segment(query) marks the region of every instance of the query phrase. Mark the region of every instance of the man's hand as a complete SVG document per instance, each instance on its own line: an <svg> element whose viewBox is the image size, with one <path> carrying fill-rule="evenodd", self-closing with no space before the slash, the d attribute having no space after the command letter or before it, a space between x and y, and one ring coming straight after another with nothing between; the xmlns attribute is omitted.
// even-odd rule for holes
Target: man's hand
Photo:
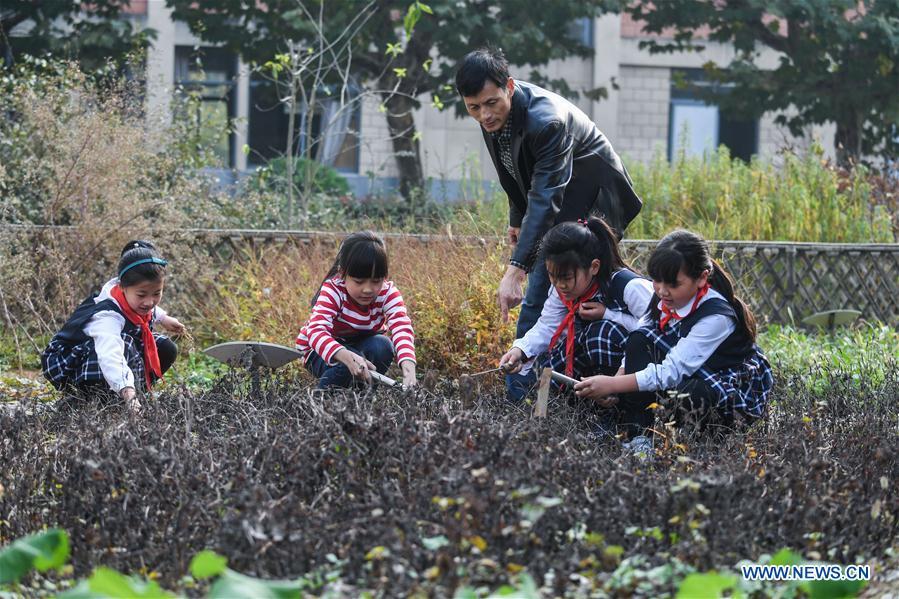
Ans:
<svg viewBox="0 0 899 599"><path fill-rule="evenodd" d="M522 289L522 285L526 278L526 272L520 268L510 265L503 277L500 283L498 293L498 300L503 323L508 322L509 310L520 304L523 296Z"/></svg>
<svg viewBox="0 0 899 599"><path fill-rule="evenodd" d="M520 372L523 366L525 357L523 352L520 348L514 347L502 356L499 362L499 366L506 374L514 374Z"/></svg>
<svg viewBox="0 0 899 599"><path fill-rule="evenodd" d="M343 347L335 354L334 359L346 366L352 376L356 378L361 378L367 382L371 382L370 370L376 370L376 366L362 356L355 353Z"/></svg>
<svg viewBox="0 0 899 599"><path fill-rule="evenodd" d="M515 246L518 242L520 231L520 227L516 227L508 226L508 240L509 244Z"/></svg>
<svg viewBox="0 0 899 599"><path fill-rule="evenodd" d="M600 302L584 302L579 308L578 313L581 318L588 321L603 320L606 310L606 306Z"/></svg>

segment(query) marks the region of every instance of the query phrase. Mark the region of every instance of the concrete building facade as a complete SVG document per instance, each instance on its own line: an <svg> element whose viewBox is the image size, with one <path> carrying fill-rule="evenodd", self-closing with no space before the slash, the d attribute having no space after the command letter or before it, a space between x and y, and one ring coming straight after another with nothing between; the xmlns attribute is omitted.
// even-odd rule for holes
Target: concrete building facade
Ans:
<svg viewBox="0 0 899 599"><path fill-rule="evenodd" d="M607 15L583 25L585 38L596 51L591 59L572 58L551 63L543 70L567 81L572 89L589 90L605 85L609 97L595 102L582 96L574 102L595 121L627 163L647 163L660 156L668 159L680 152L695 154L710 151L722 143L729 146L734 156L776 159L778 151L787 146L802 149L817 138L828 149L832 147L833 126L816 127L797 139L774 123L774 114L749 122L685 95L675 84L678 79L701 77L701 66L709 60L725 66L731 60L732 48L712 43L701 53L653 55L638 46L645 37L639 24L622 15ZM177 85L200 85L210 94L208 126L230 121L233 127L218 140L223 165L242 173L251 170L272 156L260 149L282 140L284 116L271 106L261 106L251 70L235 56L222 55L219 49L207 48L181 23L174 21L163 0L150 0L132 5L136 17L158 32L148 56L147 86L149 111L164 114ZM443 112L433 107L428 96L413 116L419 133L424 171L434 196L452 199L467 196L467 191L497 179L478 127L471 118L458 118L449 103ZM356 195L370 195L395 188L397 172L387 124L375 98L363 101L344 130L328 161L346 177ZM197 49L206 50L203 77L192 71L192 58ZM772 66L777 58L772 51L762 58ZM513 67L513 77L531 69Z"/></svg>

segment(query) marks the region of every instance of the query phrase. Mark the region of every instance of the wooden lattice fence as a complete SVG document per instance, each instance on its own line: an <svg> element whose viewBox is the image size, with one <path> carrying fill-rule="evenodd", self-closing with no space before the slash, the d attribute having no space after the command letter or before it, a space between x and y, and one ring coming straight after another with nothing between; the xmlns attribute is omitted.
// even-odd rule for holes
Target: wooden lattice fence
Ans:
<svg viewBox="0 0 899 599"><path fill-rule="evenodd" d="M776 323L797 323L804 317L823 310L854 309L861 311L864 318L899 326L899 244L834 244L789 242L713 241L712 245L715 255L736 280L740 293L748 302L761 320ZM207 231L202 233L215 247L216 253L223 259L250 246L278 244L301 244L341 236L333 233L277 231ZM656 242L648 240L623 240L624 254L635 267L642 269ZM392 243L428 243L434 241L446 242L447 237L442 235L385 234ZM500 238L461 236L454 238L457 243L479 245L501 243Z"/></svg>
<svg viewBox="0 0 899 599"><path fill-rule="evenodd" d="M855 309L861 311L864 319L880 321L899 327L899 244L836 244L784 242L716 241L711 243L716 256L735 278L741 295L747 300L761 322L797 323L804 317L819 311L838 309ZM198 256L202 254L223 265L253 249L299 246L336 241L343 234L305 231L188 229L177 231L175 236L188 243ZM501 239L494 237L397 234L384 235L392 243L446 243L449 238L456 244L481 246L502 243ZM634 266L641 269L656 242L645 240L624 240L624 253ZM22 235L66 232L77 235L77 231L63 227L7 227L3 231Z"/></svg>
<svg viewBox="0 0 899 599"><path fill-rule="evenodd" d="M861 311L864 318L899 326L899 244L827 244L779 242L713 241L713 251L722 264L733 276L741 294L764 321L780 323L798 322L803 317L825 310L854 309ZM627 251L637 265L643 265L655 242L624 241Z"/></svg>

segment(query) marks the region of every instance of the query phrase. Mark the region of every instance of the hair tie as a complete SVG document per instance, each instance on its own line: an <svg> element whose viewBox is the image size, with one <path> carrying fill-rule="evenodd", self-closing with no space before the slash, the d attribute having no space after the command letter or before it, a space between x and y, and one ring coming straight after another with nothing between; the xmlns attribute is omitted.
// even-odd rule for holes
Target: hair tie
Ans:
<svg viewBox="0 0 899 599"><path fill-rule="evenodd" d="M588 224L587 220L583 219L578 219L577 222L585 227L589 225Z"/></svg>
<svg viewBox="0 0 899 599"><path fill-rule="evenodd" d="M140 259L128 265L122 269L119 273L119 279L130 269L139 265L149 263L157 264L164 267L168 264L166 260L155 257L150 258L146 258Z"/></svg>

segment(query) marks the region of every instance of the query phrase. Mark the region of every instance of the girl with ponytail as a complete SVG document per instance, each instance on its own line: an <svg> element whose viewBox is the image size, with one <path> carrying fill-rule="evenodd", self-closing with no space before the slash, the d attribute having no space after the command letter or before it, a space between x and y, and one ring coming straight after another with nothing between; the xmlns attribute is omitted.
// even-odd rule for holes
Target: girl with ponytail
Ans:
<svg viewBox="0 0 899 599"><path fill-rule="evenodd" d="M385 372L396 357L403 373L403 384L407 387L416 385L416 364L413 329L401 294L393 282L388 280L388 261L384 241L373 232L365 231L348 235L341 244L337 257L314 298L311 315L296 337L296 348L303 353L307 369L318 379L320 388L352 386L354 379L371 381L370 371ZM391 337L383 335L389 330Z"/></svg>
<svg viewBox="0 0 899 599"><path fill-rule="evenodd" d="M531 367L538 356L540 362L576 378L600 374L615 374L619 369L628 335L647 311L652 293L651 283L630 269L620 256L616 234L601 218L593 217L586 221L560 223L547 232L541 243L541 254L545 262L552 285L538 321L500 360L500 366L507 372L510 401L521 401L534 380Z"/></svg>
<svg viewBox="0 0 899 599"><path fill-rule="evenodd" d="M627 341L623 369L619 377L599 376L587 379L574 386L578 396L597 400L603 406L618 405L634 450L651 450L650 430L653 424L653 412L647 407L655 401L664 402L657 393L676 389L675 424L682 425L689 421L703 430L716 425L731 428L738 417L752 422L764 415L773 379L768 361L755 344L756 323L747 305L735 295L733 279L711 256L707 242L695 233L678 229L662 239L650 257L647 270L653 281L654 293L648 315Z"/></svg>

